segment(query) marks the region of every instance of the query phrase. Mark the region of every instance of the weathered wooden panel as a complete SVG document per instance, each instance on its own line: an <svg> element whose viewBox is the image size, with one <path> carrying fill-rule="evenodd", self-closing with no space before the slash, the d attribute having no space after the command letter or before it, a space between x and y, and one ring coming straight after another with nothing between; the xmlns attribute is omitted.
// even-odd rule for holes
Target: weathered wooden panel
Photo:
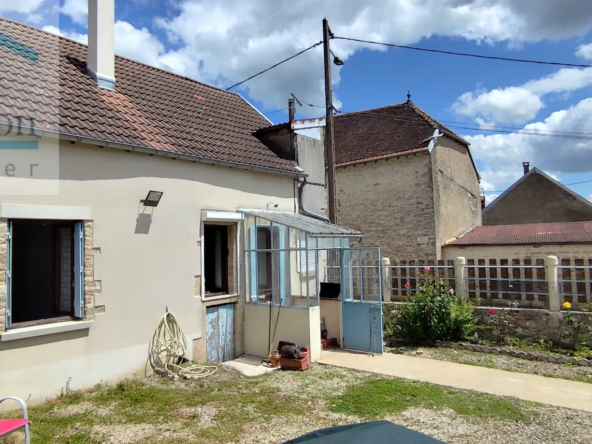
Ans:
<svg viewBox="0 0 592 444"><path fill-rule="evenodd" d="M234 318L235 304L225 304L225 305L206 307L206 357L208 362L213 363L219 363L231 360L235 358L234 331Z"/></svg>

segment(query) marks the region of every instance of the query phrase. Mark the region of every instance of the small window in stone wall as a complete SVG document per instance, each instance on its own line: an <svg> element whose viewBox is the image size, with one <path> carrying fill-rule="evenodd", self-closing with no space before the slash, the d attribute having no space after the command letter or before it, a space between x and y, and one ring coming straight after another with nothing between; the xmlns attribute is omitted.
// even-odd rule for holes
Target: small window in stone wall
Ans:
<svg viewBox="0 0 592 444"><path fill-rule="evenodd" d="M84 258L83 223L71 221L39 220L13 220L9 222L7 252L7 328L15 328L83 317L84 307L84 278L83 274Z"/></svg>

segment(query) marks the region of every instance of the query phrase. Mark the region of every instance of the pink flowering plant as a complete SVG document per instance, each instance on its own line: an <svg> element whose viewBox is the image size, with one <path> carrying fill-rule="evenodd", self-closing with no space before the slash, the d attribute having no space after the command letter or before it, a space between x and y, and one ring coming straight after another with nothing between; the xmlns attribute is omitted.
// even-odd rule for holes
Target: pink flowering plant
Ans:
<svg viewBox="0 0 592 444"><path fill-rule="evenodd" d="M515 329L515 321L517 313L518 302L514 301L509 301L508 305L508 309L504 308L498 309L489 309L488 315L486 318L488 325L492 327L494 335L496 336L498 343L508 343L510 338L511 333L513 333Z"/></svg>
<svg viewBox="0 0 592 444"><path fill-rule="evenodd" d="M454 292L443 279L434 277L430 267L425 267L420 275L415 293L407 299L407 303L398 308L395 321L397 337L415 343L432 343L436 341L462 340L471 337L477 329L477 319L474 313L474 304L466 299L455 297ZM409 282L404 286L410 290Z"/></svg>

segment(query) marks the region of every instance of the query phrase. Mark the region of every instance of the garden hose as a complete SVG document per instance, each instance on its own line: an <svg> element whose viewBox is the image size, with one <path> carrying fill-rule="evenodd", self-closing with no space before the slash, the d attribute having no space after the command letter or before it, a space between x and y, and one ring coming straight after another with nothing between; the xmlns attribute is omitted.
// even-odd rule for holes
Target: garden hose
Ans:
<svg viewBox="0 0 592 444"><path fill-rule="evenodd" d="M194 364L186 358L185 354L187 347L186 338L174 316L168 311L161 317L149 346L149 355L148 360L155 373L165 376L175 380L181 377L188 379L196 379L206 377L213 374L217 371L217 367Z"/></svg>

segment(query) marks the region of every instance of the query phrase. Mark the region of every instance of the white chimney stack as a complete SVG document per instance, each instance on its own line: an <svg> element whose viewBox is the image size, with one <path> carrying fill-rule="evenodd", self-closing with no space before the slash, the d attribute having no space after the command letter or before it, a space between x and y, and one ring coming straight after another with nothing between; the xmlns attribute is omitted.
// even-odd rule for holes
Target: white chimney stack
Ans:
<svg viewBox="0 0 592 444"><path fill-rule="evenodd" d="M98 86L110 90L115 90L115 66L114 43L115 0L88 0L88 58L87 65L89 73L96 81Z"/></svg>

